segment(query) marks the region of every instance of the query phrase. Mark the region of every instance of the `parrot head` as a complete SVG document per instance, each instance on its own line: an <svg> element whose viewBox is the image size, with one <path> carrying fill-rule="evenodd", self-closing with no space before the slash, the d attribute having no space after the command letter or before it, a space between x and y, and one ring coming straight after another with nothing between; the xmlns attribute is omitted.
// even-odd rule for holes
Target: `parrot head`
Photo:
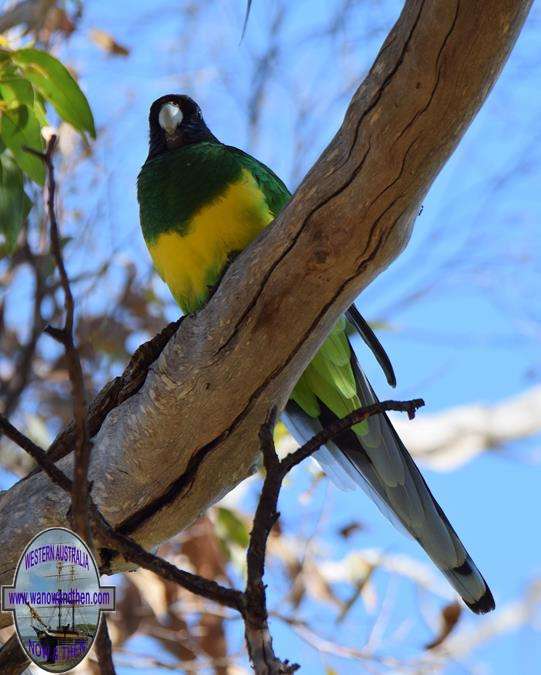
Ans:
<svg viewBox="0 0 541 675"><path fill-rule="evenodd" d="M149 146L149 159L167 151L191 144L207 141L218 142L208 128L203 118L201 110L197 103L186 95L169 94L156 99L151 106L149 116L150 137Z"/></svg>

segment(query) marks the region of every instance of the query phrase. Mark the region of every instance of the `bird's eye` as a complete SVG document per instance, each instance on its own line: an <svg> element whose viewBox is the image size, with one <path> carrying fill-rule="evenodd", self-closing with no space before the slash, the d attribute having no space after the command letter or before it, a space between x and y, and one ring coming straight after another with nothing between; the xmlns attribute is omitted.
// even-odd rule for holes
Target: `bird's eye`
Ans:
<svg viewBox="0 0 541 675"><path fill-rule="evenodd" d="M160 111L158 120L160 125L165 131L166 133L171 134L175 132L177 128L181 123L183 118L183 113L179 106L174 103L170 102L163 105Z"/></svg>

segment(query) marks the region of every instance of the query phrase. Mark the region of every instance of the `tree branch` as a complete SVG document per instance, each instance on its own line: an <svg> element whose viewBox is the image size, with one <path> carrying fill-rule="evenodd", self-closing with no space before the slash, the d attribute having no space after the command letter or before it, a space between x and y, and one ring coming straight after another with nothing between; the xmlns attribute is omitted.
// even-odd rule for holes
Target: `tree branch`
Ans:
<svg viewBox="0 0 541 675"><path fill-rule="evenodd" d="M148 552L132 539L114 530L106 520L89 497L87 517L97 540L109 548L102 550L102 557L111 558L111 554L122 554L125 559L153 572L162 578L176 583L197 595L238 611L244 619L246 642L250 659L257 675L290 675L300 667L286 660L282 661L274 654L268 620L265 587L263 581L268 537L279 516L277 505L283 480L290 470L317 451L322 445L343 431L371 416L390 410L405 411L412 420L417 409L424 404L420 399L404 402L386 401L361 408L324 429L300 448L280 461L274 448L273 433L276 422L276 408L272 409L260 431L259 437L266 473L255 516L247 553L247 580L244 592L222 586L216 582L179 569L164 559ZM48 455L0 415L0 430L35 458L53 482L69 493L73 493L73 483L52 462ZM97 639L97 648L101 673L115 673L106 621L103 616ZM4 647L14 663L20 663L20 658L12 644ZM102 573L111 573L107 562L99 568Z"/></svg>
<svg viewBox="0 0 541 675"><path fill-rule="evenodd" d="M95 646L100 670L100 675L116 675L116 671L114 665L112 655L112 646L108 629L106 615L102 615L100 626L97 633Z"/></svg>
<svg viewBox="0 0 541 675"><path fill-rule="evenodd" d="M0 394L2 398L2 413L9 418L17 407L19 401L31 378L33 362L39 338L43 330L42 305L47 294L41 270L36 256L31 249L29 244L26 240L19 251L32 270L35 285L34 289L32 326L27 341L22 347L17 355L17 361L15 365L12 378L7 382L0 383Z"/></svg>
<svg viewBox="0 0 541 675"><path fill-rule="evenodd" d="M83 374L79 352L74 341L75 304L63 257L58 224L55 209L55 201L56 187L53 158L58 138L53 134L47 144L46 152L43 158L47 169L48 189L47 206L50 225L50 234L51 252L59 274L65 302L65 320L63 328L59 329L49 326L45 330L63 345L67 360L69 377L71 385L75 431L74 456L74 475L71 495L72 505L72 518L74 528L90 546L91 540L88 516L89 485L87 476L90 459L91 445L88 432L86 414L86 399Z"/></svg>
<svg viewBox="0 0 541 675"><path fill-rule="evenodd" d="M281 408L297 380L338 317L366 285L398 255L410 236L412 219L432 181L457 144L496 79L516 39L531 3L524 0L494 0L488 13L482 0L454 3L447 0L410 0L383 46L370 73L353 98L342 126L282 214L231 266L206 308L185 319L158 359L151 365L140 389L111 410L95 434L89 472L95 503L114 527L127 523L136 541L147 548L165 539L189 524L254 470L259 429L272 405ZM10 582L20 551L35 533L48 525L65 525L69 499L41 473L19 483L0 497L0 568L4 584ZM65 456L58 466L69 475L73 458ZM15 524L9 517L14 511L21 515ZM114 569L123 568L119 558Z"/></svg>
<svg viewBox="0 0 541 675"><path fill-rule="evenodd" d="M403 402L395 401L387 401L360 408L344 418L329 425L298 449L280 461L275 450L273 435L276 419L276 408L272 409L260 431L260 445L263 455L266 474L254 519L247 555L247 581L244 595L245 605L243 616L245 623L245 635L249 653L257 675L276 675L294 673L300 666L278 659L274 654L268 622L265 587L263 580L265 567L267 542L270 533L279 516L277 505L283 481L291 469L313 454L327 442L342 432L376 414L391 410L407 412L410 419L414 418L416 410L424 404L421 399Z"/></svg>
<svg viewBox="0 0 541 675"><path fill-rule="evenodd" d="M88 470L90 459L91 445L88 432L84 380L80 356L74 340L75 304L64 260L55 208L56 185L53 158L57 143L57 136L53 134L48 140L45 154L28 147L23 148L28 152L42 159L45 164L47 172L47 208L50 226L50 248L60 279L60 284L64 294L65 319L63 328L48 326L43 330L63 346L66 356L71 387L74 419L74 477L71 494L72 508L71 519L74 528L89 545L92 545L88 520L89 489Z"/></svg>

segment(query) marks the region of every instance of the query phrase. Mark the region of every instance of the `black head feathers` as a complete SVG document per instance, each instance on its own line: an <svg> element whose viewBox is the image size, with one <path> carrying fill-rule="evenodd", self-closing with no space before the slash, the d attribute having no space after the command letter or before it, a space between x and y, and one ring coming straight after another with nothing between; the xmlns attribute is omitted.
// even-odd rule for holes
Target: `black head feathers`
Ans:
<svg viewBox="0 0 541 675"><path fill-rule="evenodd" d="M157 99L151 106L149 116L150 137L149 144L149 159L165 152L185 145L207 141L219 142L209 130L203 118L201 110L195 101L186 95L168 94Z"/></svg>

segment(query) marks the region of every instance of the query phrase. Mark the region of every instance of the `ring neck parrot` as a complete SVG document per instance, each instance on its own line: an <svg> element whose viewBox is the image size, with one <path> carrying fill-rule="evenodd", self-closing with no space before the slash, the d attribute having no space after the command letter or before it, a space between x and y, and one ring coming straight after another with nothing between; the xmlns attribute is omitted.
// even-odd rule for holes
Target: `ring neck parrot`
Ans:
<svg viewBox="0 0 541 675"><path fill-rule="evenodd" d="M198 105L187 95L165 95L152 104L149 117L150 133L149 153L138 178L138 196L142 231L155 267L185 314L195 312L204 305L233 257L245 248L275 218L292 196L285 185L271 169L242 150L223 144L209 131ZM379 414L339 435L314 455L327 474L342 488L363 486L388 516L419 543L471 610L477 613L489 612L495 605L491 591L432 494L414 462L385 414ZM298 442L303 443L323 427L360 407L374 403L377 399L356 358L348 338L348 332L357 330L372 349L383 368L391 385L395 384L393 371L383 349L354 306L337 322L294 388L283 414L284 421Z"/></svg>

